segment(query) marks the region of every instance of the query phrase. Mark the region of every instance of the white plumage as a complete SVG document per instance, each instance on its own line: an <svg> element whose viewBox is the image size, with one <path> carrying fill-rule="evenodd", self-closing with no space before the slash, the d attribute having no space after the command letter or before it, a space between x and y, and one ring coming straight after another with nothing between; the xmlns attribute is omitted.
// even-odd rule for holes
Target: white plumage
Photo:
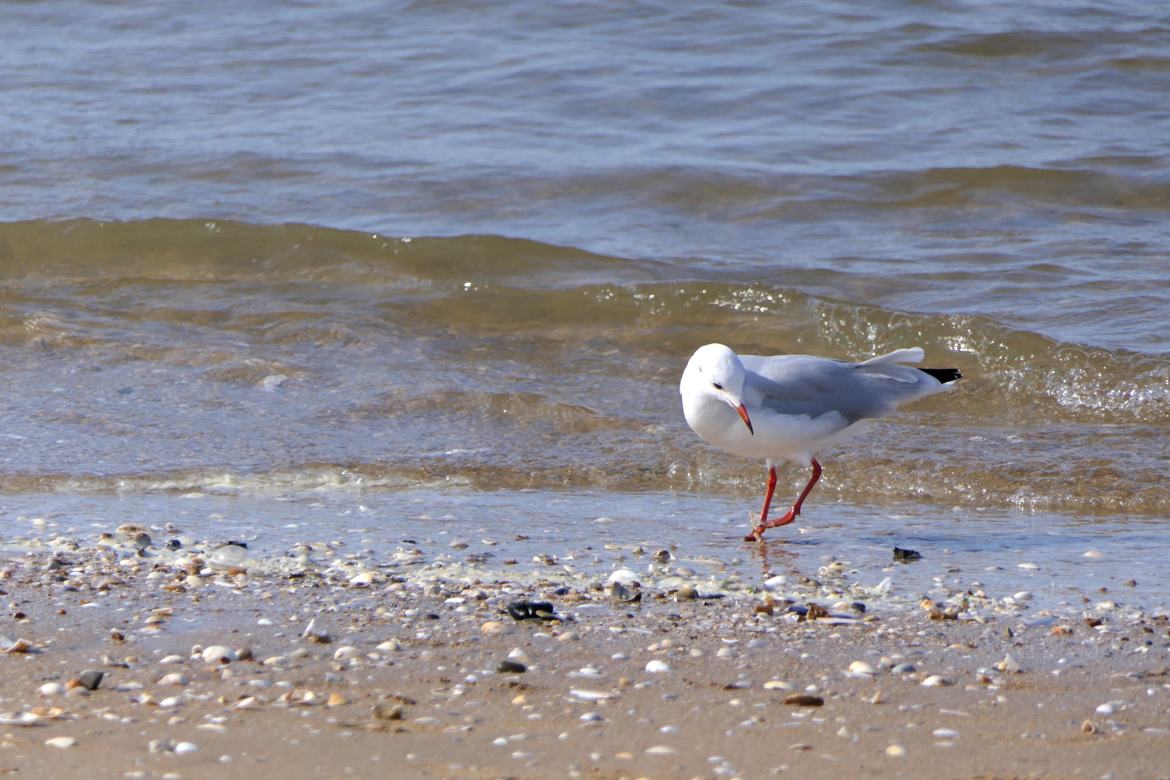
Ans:
<svg viewBox="0 0 1170 780"><path fill-rule="evenodd" d="M925 352L918 347L899 350L858 363L806 355L740 356L723 344L708 344L698 349L688 363L680 383L684 415L691 428L704 440L733 454L766 459L770 479L759 524L748 539L759 539L766 528L789 523L799 514L802 503L821 473L820 465L814 457L817 452L856 431L860 422L889 414L900 404L947 390L961 375L956 369L920 369L903 364L922 361ZM776 462L783 459L812 465L814 474L791 510L780 520L769 522L766 515L774 491Z"/></svg>

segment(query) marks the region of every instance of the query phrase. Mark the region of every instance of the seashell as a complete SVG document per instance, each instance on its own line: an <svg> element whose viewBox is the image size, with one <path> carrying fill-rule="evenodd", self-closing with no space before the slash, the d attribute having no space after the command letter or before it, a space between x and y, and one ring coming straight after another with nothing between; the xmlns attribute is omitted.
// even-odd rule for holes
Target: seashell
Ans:
<svg viewBox="0 0 1170 780"><path fill-rule="evenodd" d="M19 713L0 713L0 725L30 726L36 723L40 720L39 716L31 712L23 712Z"/></svg>

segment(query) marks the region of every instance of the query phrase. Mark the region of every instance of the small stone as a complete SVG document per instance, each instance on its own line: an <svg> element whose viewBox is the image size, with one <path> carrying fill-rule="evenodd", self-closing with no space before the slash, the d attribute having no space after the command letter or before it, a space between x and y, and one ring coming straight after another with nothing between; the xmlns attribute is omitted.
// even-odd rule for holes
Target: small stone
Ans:
<svg viewBox="0 0 1170 780"><path fill-rule="evenodd" d="M785 697L784 704L788 705L806 707L819 707L824 705L824 699L820 696L804 693L792 693Z"/></svg>
<svg viewBox="0 0 1170 780"><path fill-rule="evenodd" d="M44 745L57 748L70 748L76 745L76 738L65 736L59 736L45 740Z"/></svg>
<svg viewBox="0 0 1170 780"><path fill-rule="evenodd" d="M56 682L49 682L40 686L38 693L42 696L50 697L64 694L66 689L63 684Z"/></svg>
<svg viewBox="0 0 1170 780"><path fill-rule="evenodd" d="M1020 673L1022 670L1022 666L1012 655L1008 654L1003 660L995 664L995 668L1006 673Z"/></svg>
<svg viewBox="0 0 1170 780"><path fill-rule="evenodd" d="M173 750L173 752L179 755L188 754L195 752L199 750L198 746L194 743L186 741L175 743Z"/></svg>
<svg viewBox="0 0 1170 780"><path fill-rule="evenodd" d="M675 595L675 601L694 600L698 598L698 591L693 585L682 585L677 591Z"/></svg>
<svg viewBox="0 0 1170 780"><path fill-rule="evenodd" d="M953 682L939 675L931 675L921 681L921 686L926 687L941 687L953 685Z"/></svg>
<svg viewBox="0 0 1170 780"><path fill-rule="evenodd" d="M628 568L622 568L611 573L607 579L607 585L611 585L618 583L626 586L630 586L637 582L637 574Z"/></svg>
<svg viewBox="0 0 1170 780"><path fill-rule="evenodd" d="M97 690L100 685L105 673L99 670L83 670L78 678L79 682L86 690L93 691Z"/></svg>
<svg viewBox="0 0 1170 780"><path fill-rule="evenodd" d="M371 709L371 713L374 718L378 720L385 720L389 721L402 720L404 709L402 704L395 704L375 703Z"/></svg>
<svg viewBox="0 0 1170 780"><path fill-rule="evenodd" d="M891 673L896 674L905 674L917 671L916 666L911 663L901 663L896 665L891 669Z"/></svg>
<svg viewBox="0 0 1170 780"><path fill-rule="evenodd" d="M184 686L188 684L188 678L182 672L172 672L165 675L159 679L157 684L161 686Z"/></svg>
<svg viewBox="0 0 1170 780"><path fill-rule="evenodd" d="M602 701L610 699L614 695L607 692L585 689L572 689L568 692L573 696L584 701Z"/></svg>
<svg viewBox="0 0 1170 780"><path fill-rule="evenodd" d="M323 629L318 629L316 625L316 618L312 618L302 633L302 638L317 644L328 644L332 642L332 637Z"/></svg>
<svg viewBox="0 0 1170 780"><path fill-rule="evenodd" d="M940 739L954 739L959 737L959 732L953 729L943 728L933 730L933 737Z"/></svg>
<svg viewBox="0 0 1170 780"><path fill-rule="evenodd" d="M644 670L649 673L665 673L670 671L670 665L660 659L654 659L647 663Z"/></svg>
<svg viewBox="0 0 1170 780"><path fill-rule="evenodd" d="M490 620L485 622L481 626L481 632L487 635L494 635L502 633L505 629L505 624L499 621Z"/></svg>
<svg viewBox="0 0 1170 780"><path fill-rule="evenodd" d="M332 692L328 698L326 704L327 707L335 707L342 706L348 703L347 698L342 694L338 692Z"/></svg>
<svg viewBox="0 0 1170 780"><path fill-rule="evenodd" d="M874 666L864 661L853 661L848 668L848 672L851 676L870 677L875 674Z"/></svg>
<svg viewBox="0 0 1170 780"><path fill-rule="evenodd" d="M885 754L890 757L902 757L906 755L906 750L902 745L892 744L885 748Z"/></svg>
<svg viewBox="0 0 1170 780"><path fill-rule="evenodd" d="M769 680L762 685L765 690L792 690L794 686L789 682L778 680Z"/></svg>
<svg viewBox="0 0 1170 780"><path fill-rule="evenodd" d="M208 557L208 566L213 569L226 572L230 574L245 572L248 553L246 548L240 545L228 543L218 548Z"/></svg>
<svg viewBox="0 0 1170 780"><path fill-rule="evenodd" d="M893 561L906 563L916 561L922 558L921 553L915 550L896 547L893 548Z"/></svg>
<svg viewBox="0 0 1170 780"><path fill-rule="evenodd" d="M678 752L676 749L665 745L658 745L648 748L645 752L650 755L672 755Z"/></svg>
<svg viewBox="0 0 1170 780"><path fill-rule="evenodd" d="M333 659L336 661L344 661L352 659L360 655L360 650L353 646L347 645L343 645L334 652Z"/></svg>
<svg viewBox="0 0 1170 780"><path fill-rule="evenodd" d="M358 587L368 586L376 582L379 575L377 571L367 570L361 572L350 579L348 584Z"/></svg>
<svg viewBox="0 0 1170 780"><path fill-rule="evenodd" d="M518 674L527 672L527 667L525 664L514 660L506 659L499 662L497 669L498 672L508 674Z"/></svg>
<svg viewBox="0 0 1170 780"><path fill-rule="evenodd" d="M200 654L203 661L208 664L227 664L237 659L235 651L224 645L214 645L204 648Z"/></svg>
<svg viewBox="0 0 1170 780"><path fill-rule="evenodd" d="M787 578L783 575L775 575L763 581L763 587L768 590L775 590L781 588L787 584Z"/></svg>

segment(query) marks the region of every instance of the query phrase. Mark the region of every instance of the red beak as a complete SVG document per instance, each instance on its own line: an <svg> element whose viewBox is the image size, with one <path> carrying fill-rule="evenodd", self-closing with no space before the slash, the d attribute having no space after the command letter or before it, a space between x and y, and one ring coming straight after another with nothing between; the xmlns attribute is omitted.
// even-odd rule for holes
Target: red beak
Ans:
<svg viewBox="0 0 1170 780"><path fill-rule="evenodd" d="M742 403L735 408L741 418L751 433L754 435L754 430L746 408Z"/></svg>

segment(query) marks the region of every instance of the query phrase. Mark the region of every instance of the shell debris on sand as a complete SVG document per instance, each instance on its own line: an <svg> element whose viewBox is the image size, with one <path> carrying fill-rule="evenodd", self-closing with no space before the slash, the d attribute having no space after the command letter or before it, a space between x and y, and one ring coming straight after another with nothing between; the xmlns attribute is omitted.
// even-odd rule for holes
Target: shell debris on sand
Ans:
<svg viewBox="0 0 1170 780"><path fill-rule="evenodd" d="M729 777L766 777L835 754L841 776L849 776L854 758L906 768L899 756L923 756L943 742L968 751L992 739L1015 751L1009 729L1024 706L1040 728L1097 745L1129 725L1127 739L1159 724L1152 715L1167 695L1157 677L1169 628L1156 607L1137 611L1135 589L1053 608L1047 588L993 587L948 572L926 590L905 585L925 564L902 568L879 593L868 586L886 573L833 561L806 578L797 569L768 577L740 562L678 572L692 560L677 550L665 564L645 558L637 573L641 603L615 601L607 579L614 564L600 552L589 570L585 553L556 550L557 567L538 562L497 569L451 556L450 547L420 539L419 546L443 550L383 560L370 553L316 545L282 569L253 550L247 577L225 571L206 572L200 589L164 590L207 552L192 540L173 552L155 545L144 559L129 551L70 550L63 568L45 569L46 554L0 564L13 572L0 585L29 576L67 613L53 620L78 632L70 643L98 648L77 653L44 627L46 610L20 592L12 600L32 617L21 630L46 652L7 660L15 668L37 669L19 681L0 681L10 732L39 747L46 727L66 729L86 751L114 726L134 728L177 768L184 738L195 737L202 748L189 762L212 762L227 749L241 772L251 757L218 744L256 733L336 735L346 762L390 748L363 740L409 734L409 754L441 756L452 777L473 763L486 775L566 776L592 766L616 776L676 765ZM728 751L738 740L790 730L793 751ZM107 654L100 688L64 695L66 681ZM1079 627L1085 614L1105 621L1095 630L1078 629L1073 642L1030 620L1051 617ZM1077 708L1036 705L1070 684L1094 691ZM291 743L262 757L290 777L291 754L303 760L309 748ZM991 670L1009 657L1025 658L1032 674L1014 679ZM955 618L932 622L917 605L922 593ZM788 606L823 605L830 617L801 622ZM1044 678L1045 692L1026 684L1049 664L1062 675ZM381 576L374 587L353 578L375 567ZM333 646L308 639L327 622ZM706 721L699 735L687 714L697 707ZM1086 716L1098 720L1096 735L1077 731ZM77 591L63 588L80 570L88 578ZM499 738L500 756L485 756L482 747ZM693 583L696 599L675 597L686 583ZM405 753L397 758L404 772L417 766ZM509 616L508 605L543 605ZM1118 602L1108 610L1091 606L1103 597ZM111 625L122 632L124 641L110 644ZM106 568L119 576L98 583ZM143 632L147 615L158 632ZM771 602L771 614L753 607Z"/></svg>

